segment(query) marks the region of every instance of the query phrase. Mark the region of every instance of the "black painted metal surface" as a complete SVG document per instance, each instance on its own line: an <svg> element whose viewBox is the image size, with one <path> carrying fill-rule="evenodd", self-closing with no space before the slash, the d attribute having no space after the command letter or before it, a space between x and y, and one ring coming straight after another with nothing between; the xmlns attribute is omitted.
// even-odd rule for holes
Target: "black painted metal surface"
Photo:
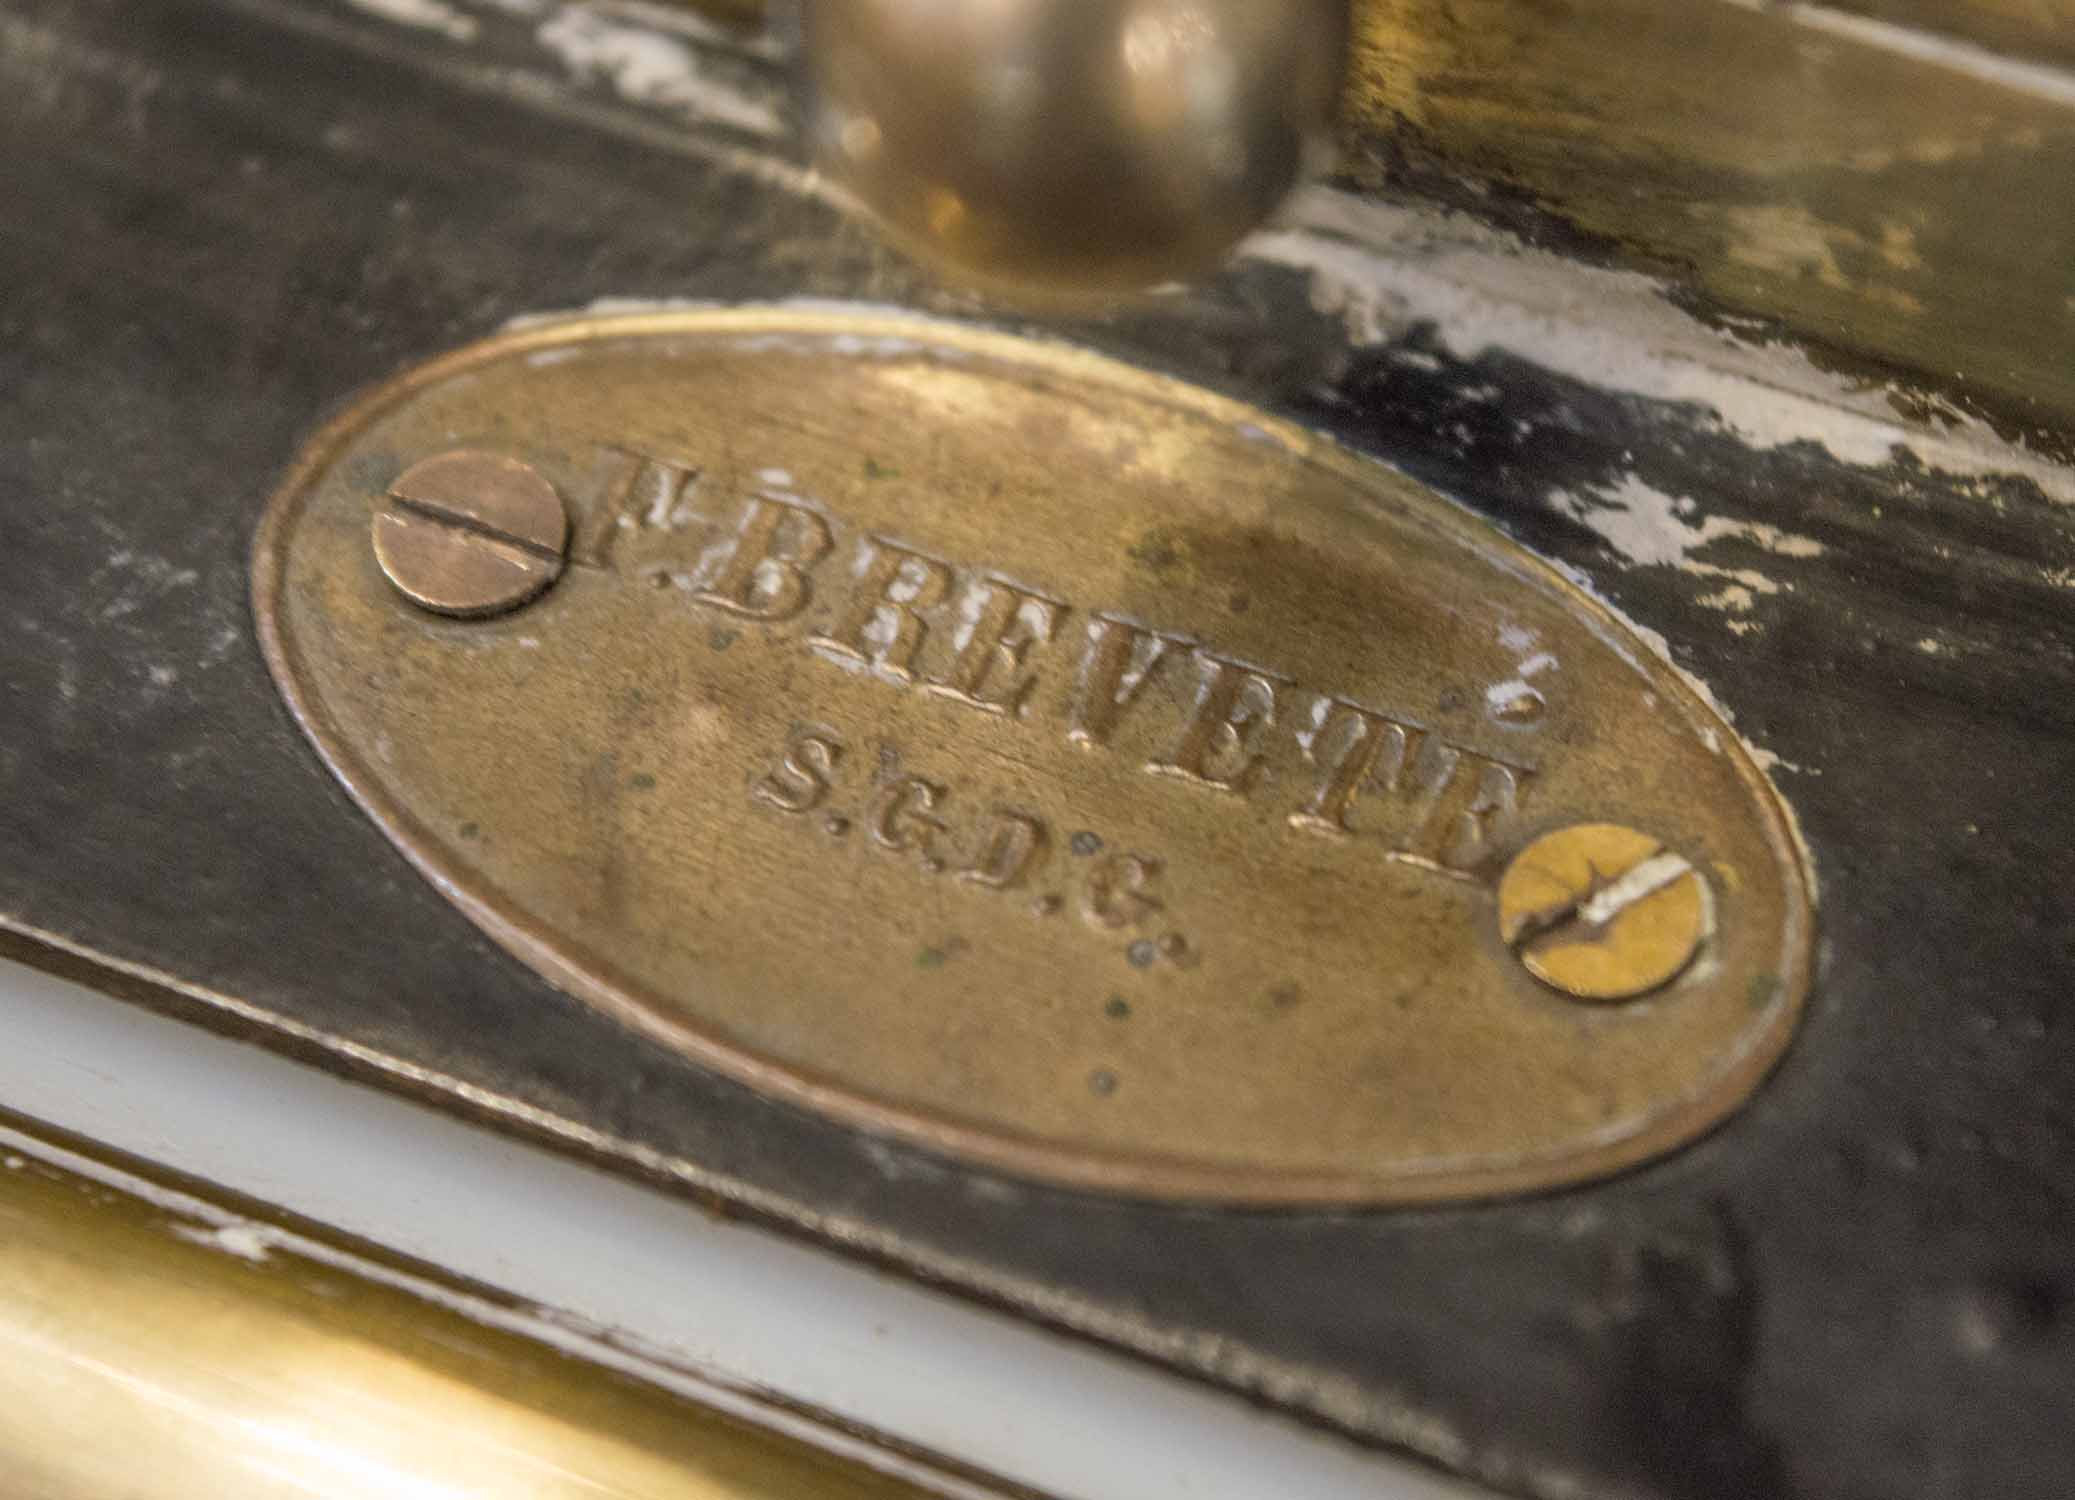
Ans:
<svg viewBox="0 0 2075 1500"><path fill-rule="evenodd" d="M1866 1500L2065 1495L2075 1483L2075 888L2075 589L2075 515L2029 483L1845 466L1809 442L1751 450L1694 410L1601 391L1498 354L1463 362L1424 334L1354 352L1294 274L1257 266L1173 304L1070 332L1298 415L1429 480L1591 581L1651 629L1780 757L1823 882L1822 966L1810 1019L1784 1068L1750 1108L1698 1148L1607 1184L1516 1203L1419 1213L1257 1214L1146 1207L992 1181L773 1105L615 1029L505 957L413 874L330 780L277 701L252 640L244 565L258 508L302 438L358 388L526 312L612 297L856 297L958 309L824 207L687 147L685 135L550 78L515 88L496 32L460 56L326 0L0 0L0 920L251 1006L244 1020L160 986L149 999L325 1057L324 1035L494 1093L581 1129L590 1150L638 1171L685 1163L676 1180L813 1234L1523 1493ZM1737 634L1676 568L1628 568L1552 494L1590 495L1627 477L1729 520L1777 526L1822 543L1821 554L1770 564L1763 630Z"/></svg>

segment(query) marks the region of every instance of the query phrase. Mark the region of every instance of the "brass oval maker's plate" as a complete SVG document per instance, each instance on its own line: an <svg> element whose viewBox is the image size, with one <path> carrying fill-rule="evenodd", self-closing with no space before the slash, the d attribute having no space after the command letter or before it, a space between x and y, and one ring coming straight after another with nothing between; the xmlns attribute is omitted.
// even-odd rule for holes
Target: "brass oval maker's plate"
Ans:
<svg viewBox="0 0 2075 1500"><path fill-rule="evenodd" d="M1250 408L1079 351L922 320L771 308L581 320L514 333L420 368L366 400L319 439L270 509L256 547L255 607L278 684L330 765L403 851L489 934L565 989L720 1071L842 1119L996 1166L1083 1186L1166 1197L1258 1202L1410 1202L1518 1191L1604 1173L1689 1140L1745 1098L1787 1041L1808 983L1811 895L1785 814L1734 733L1603 607L1489 528L1411 482ZM480 619L430 613L382 569L434 578ZM569 509L565 567L534 485L508 459L548 480Z"/></svg>

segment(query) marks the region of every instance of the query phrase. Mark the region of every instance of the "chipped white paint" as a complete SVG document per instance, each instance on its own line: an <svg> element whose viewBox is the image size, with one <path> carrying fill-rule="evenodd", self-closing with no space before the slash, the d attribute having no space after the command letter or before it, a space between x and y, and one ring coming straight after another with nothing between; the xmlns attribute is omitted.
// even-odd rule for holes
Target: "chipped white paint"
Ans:
<svg viewBox="0 0 2075 1500"><path fill-rule="evenodd" d="M1887 404L1886 394L1822 370L1795 350L1748 345L1691 317L1668 300L1664 284L1642 274L1587 267L1535 249L1462 216L1371 201L1328 188L1309 188L1294 197L1277 224L1240 247L1246 258L1299 270L1308 277L1314 306L1341 319L1353 343L1378 346L1419 325L1429 325L1447 350L1463 360L1498 351L1597 387L1654 400L1693 405L1742 442L1762 450L1809 442L1848 464L1881 467L1907 451L1931 469L1964 476L2019 475L2062 504L2075 504L2075 472L2007 441L1979 422L1962 418L1941 429L1903 419Z"/></svg>
<svg viewBox="0 0 2075 1500"><path fill-rule="evenodd" d="M779 138L787 132L778 100L758 95L720 80L703 64L694 36L677 36L599 6L573 3L560 8L537 28L536 38L579 78L604 80L626 101L668 110L693 122L718 125L760 137Z"/></svg>
<svg viewBox="0 0 2075 1500"><path fill-rule="evenodd" d="M1613 486L1588 489L1582 493L1558 490L1550 495L1557 507L1595 531L1628 566L1668 566L1695 577L1722 581L1725 586L1696 600L1703 606L1738 615L1749 614L1758 598L1775 595L1793 587L1751 567L1732 567L1698 558L1693 554L1719 541L1740 541L1775 555L1804 560L1823 553L1821 542L1765 524L1702 515L1692 498L1665 494L1630 474Z"/></svg>
<svg viewBox="0 0 2075 1500"><path fill-rule="evenodd" d="M180 1226L176 1231L182 1238L254 1263L265 1262L273 1250L286 1243L292 1244L292 1238L274 1227L247 1221L230 1221L211 1227L190 1225Z"/></svg>
<svg viewBox="0 0 2075 1500"><path fill-rule="evenodd" d="M1522 720L1538 717L1546 702L1544 695L1529 679L1557 669L1557 658L1547 651L1530 655L1520 662L1512 679L1494 684L1486 689L1485 698L1488 713L1503 720ZM1534 632L1510 626L1500 630L1501 643L1517 650L1531 649L1535 637Z"/></svg>
<svg viewBox="0 0 2075 1500"><path fill-rule="evenodd" d="M1551 566L1614 616L1634 639L1642 643L1647 653L1672 672L1726 724L1736 725L1736 713L1718 698L1709 684L1678 662L1665 635L1633 619L1605 596L1590 576L1558 559L1549 559ZM1820 873L1791 802L1782 796L1778 801L1796 847L1810 873L1812 898L1821 901ZM1775 767L1817 776L1822 773L1793 764L1753 741L1747 733L1738 730L1737 740L1768 779ZM1618 656L1640 669L1636 656L1619 636L1601 637ZM1700 740L1712 754L1722 754L1724 749L1719 734L1710 726L1699 731ZM1654 709L1654 695L1645 695Z"/></svg>
<svg viewBox="0 0 2075 1500"><path fill-rule="evenodd" d="M1823 773L1821 769L1787 760L1771 751L1755 745L1748 745L1748 749L1761 770L1770 776L1777 772L1813 777L1820 777Z"/></svg>
<svg viewBox="0 0 2075 1500"><path fill-rule="evenodd" d="M439 33L456 42L474 41L479 29L478 21L445 0L346 0L355 8L396 23Z"/></svg>
<svg viewBox="0 0 2075 1500"><path fill-rule="evenodd" d="M1562 509L1591 528L1631 566L1687 567L1695 550L1721 537L1738 535L1738 524L1718 518L1699 516L1697 503L1689 497L1669 495L1630 475L1610 487L1586 490L1583 494L1557 491L1551 495Z"/></svg>
<svg viewBox="0 0 2075 1500"><path fill-rule="evenodd" d="M1779 591L1780 586L1762 575L1747 571L1737 581L1714 593L1700 596L1696 601L1701 606L1726 613L1743 615L1751 612L1759 593L1771 594ZM1732 629L1749 622L1732 622Z"/></svg>

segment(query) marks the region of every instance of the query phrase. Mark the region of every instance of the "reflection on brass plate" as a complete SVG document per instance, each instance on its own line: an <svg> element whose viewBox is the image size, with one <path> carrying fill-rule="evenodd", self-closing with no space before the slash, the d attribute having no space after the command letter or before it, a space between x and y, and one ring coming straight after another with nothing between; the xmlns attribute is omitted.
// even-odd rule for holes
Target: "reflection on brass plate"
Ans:
<svg viewBox="0 0 2075 1500"><path fill-rule="evenodd" d="M1492 530L1413 483L1252 409L1082 352L923 320L773 309L589 319L517 332L418 369L370 398L318 439L271 508L256 548L256 607L277 681L329 764L410 859L494 938L569 992L709 1066L812 1109L992 1166L1101 1190L1241 1202L1405 1202L1513 1192L1604 1173L1689 1140L1747 1096L1789 1037L1808 979L1810 892L1782 810L1733 732L1605 609Z"/></svg>

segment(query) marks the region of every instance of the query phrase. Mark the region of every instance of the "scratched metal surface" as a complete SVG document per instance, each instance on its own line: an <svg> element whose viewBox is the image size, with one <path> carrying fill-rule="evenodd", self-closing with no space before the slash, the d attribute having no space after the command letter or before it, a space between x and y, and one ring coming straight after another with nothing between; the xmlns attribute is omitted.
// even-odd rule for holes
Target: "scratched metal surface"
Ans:
<svg viewBox="0 0 2075 1500"><path fill-rule="evenodd" d="M761 1100L601 1021L504 956L412 873L328 777L279 706L252 641L244 563L260 504L302 438L358 388L526 312L610 298L842 297L978 313L926 285L795 184L758 110L701 122L712 105L781 98L772 63L687 37L672 42L713 87L656 87L654 36L593 5L451 9L470 33L407 28L329 0L0 0L0 519L0 916L20 932L177 980L129 992L421 1093L469 1083L496 1119L1527 1495L1902 1497L2064 1495L2074 1477L2075 911L2067 782L2075 720L2075 520L2066 473L1930 431L1909 454L1828 453L1871 430L1841 406L1768 395L1731 425L1631 349L1589 380L1522 321L1511 348L1464 335L1476 299L1379 321L1285 242L1199 293L1068 329L1074 337L1265 403L1402 465L1580 574L1673 648L1777 762L1823 883L1821 976L1802 1038L1755 1104L1699 1147L1606 1184L1520 1202L1421 1213L1245 1213L1145 1207L986 1178Z"/></svg>

